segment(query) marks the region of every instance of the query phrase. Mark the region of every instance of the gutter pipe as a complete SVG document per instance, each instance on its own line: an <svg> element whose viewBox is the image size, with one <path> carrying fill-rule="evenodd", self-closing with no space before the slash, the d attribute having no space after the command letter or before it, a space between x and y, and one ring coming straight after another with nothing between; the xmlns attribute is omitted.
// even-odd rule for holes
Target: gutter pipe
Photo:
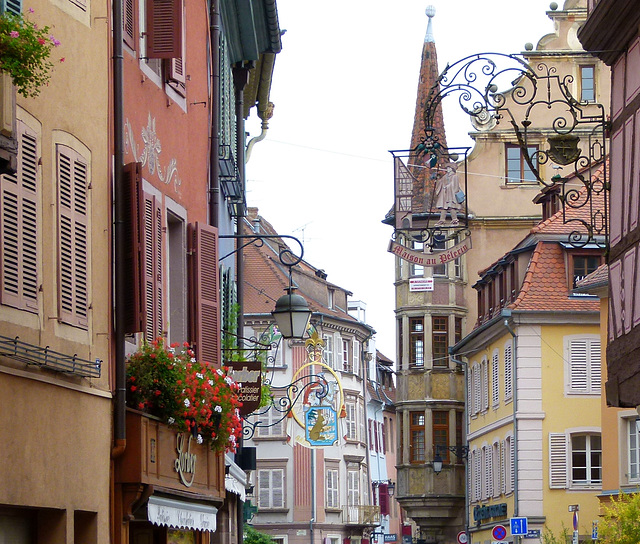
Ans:
<svg viewBox="0 0 640 544"><path fill-rule="evenodd" d="M464 426L463 445L468 445L468 400L469 396L468 391L468 363L455 358L452 348L450 346L449 351L451 360L456 364L461 366L463 370L464 382L464 393L465 397L464 402L464 409L463 414ZM470 513L469 504L469 460L468 455L465 464L465 520L464 525L465 533L467 538L466 542L471 542L469 531L469 517Z"/></svg>
<svg viewBox="0 0 640 544"><path fill-rule="evenodd" d="M221 30L219 0L210 0L210 44L212 89L211 87L210 140L210 155L209 206L209 225L219 227L219 200L220 196L219 177L219 156L220 138L219 131L220 77L220 56L219 47Z"/></svg>
<svg viewBox="0 0 640 544"><path fill-rule="evenodd" d="M126 447L126 379L125 354L125 301L126 277L125 258L127 250L127 243L124 230L125 224L125 207L126 189L124 185L124 114L123 99L124 95L123 68L123 32L121 23L123 15L122 2L117 1L112 3L113 36L113 133L114 157L113 188L114 208L114 258L115 264L114 277L114 322L115 378L114 435L114 442L111 454L112 458L116 458L123 454Z"/></svg>

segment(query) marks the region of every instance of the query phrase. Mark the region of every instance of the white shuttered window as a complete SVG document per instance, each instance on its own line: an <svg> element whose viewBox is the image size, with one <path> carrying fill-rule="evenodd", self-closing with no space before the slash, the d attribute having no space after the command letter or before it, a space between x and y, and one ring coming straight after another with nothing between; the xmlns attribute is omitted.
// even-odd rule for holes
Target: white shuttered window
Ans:
<svg viewBox="0 0 640 544"><path fill-rule="evenodd" d="M568 391L572 393L593 394L600 394L601 390L601 351L599 338L580 338L570 340L568 346L568 356L569 360L568 369Z"/></svg>
<svg viewBox="0 0 640 544"><path fill-rule="evenodd" d="M258 508L262 509L277 508L285 508L284 469L278 468L276 469L261 469L257 471L258 487Z"/></svg>

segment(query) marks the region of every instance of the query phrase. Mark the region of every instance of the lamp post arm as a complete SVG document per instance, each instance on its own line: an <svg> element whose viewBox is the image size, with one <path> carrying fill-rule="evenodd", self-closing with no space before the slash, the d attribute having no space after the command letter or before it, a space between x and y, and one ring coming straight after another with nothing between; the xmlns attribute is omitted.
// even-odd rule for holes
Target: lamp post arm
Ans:
<svg viewBox="0 0 640 544"><path fill-rule="evenodd" d="M299 255L287 246L279 248L279 259L281 264L290 268L298 264L303 260L304 248L302 242L296 237L289 235L272 235L251 234L247 235L220 235L219 239L236 239L245 241L241 245L229 253L218 259L221 261L225 259L253 243L260 247L264 245L264 240L275 239L285 239L292 240L298 244L299 248Z"/></svg>

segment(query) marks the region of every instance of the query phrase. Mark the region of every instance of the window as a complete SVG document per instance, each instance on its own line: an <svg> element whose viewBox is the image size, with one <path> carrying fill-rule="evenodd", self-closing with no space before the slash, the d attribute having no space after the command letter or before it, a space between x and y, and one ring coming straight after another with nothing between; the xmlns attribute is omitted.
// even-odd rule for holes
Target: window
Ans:
<svg viewBox="0 0 640 544"><path fill-rule="evenodd" d="M443 276L447 275L447 265L445 262L444 264L440 264L433 267L433 276L439 275ZM446 250L446 243L443 236L442 239L435 239L432 248L435 252L436 251Z"/></svg>
<svg viewBox="0 0 640 544"><path fill-rule="evenodd" d="M334 340L333 335L324 334L323 336L325 361L328 366L335 369L334 362Z"/></svg>
<svg viewBox="0 0 640 544"><path fill-rule="evenodd" d="M487 499L493 496L493 452L491 447L486 445L482 447L481 453L483 462L482 479L482 495L483 499Z"/></svg>
<svg viewBox="0 0 640 544"><path fill-rule="evenodd" d="M595 102L595 65L588 65L586 66L580 66L580 101Z"/></svg>
<svg viewBox="0 0 640 544"><path fill-rule="evenodd" d="M455 344L459 343L462 339L462 318L458 317L454 317L454 342Z"/></svg>
<svg viewBox="0 0 640 544"><path fill-rule="evenodd" d="M339 471L336 469L327 469L326 474L326 479L327 483L326 490L326 508L339 508Z"/></svg>
<svg viewBox="0 0 640 544"><path fill-rule="evenodd" d="M464 278L463 277L462 262L462 257L459 257L454 260L454 277L460 279ZM456 245L460 242L460 238L456 237L454 241Z"/></svg>
<svg viewBox="0 0 640 544"><path fill-rule="evenodd" d="M602 456L601 439L600 435L590 435L572 435L571 440L571 445L572 453L571 458L572 484L577 485L590 485L595 484L600 485L602 482Z"/></svg>
<svg viewBox="0 0 640 544"><path fill-rule="evenodd" d="M524 155L519 146L507 144L506 149L507 164L506 169L507 173L506 178L506 183L535 182L536 178L526 161ZM535 168L537 168L537 160L534 154L537 152L537 147L533 146L527 148L527 152Z"/></svg>
<svg viewBox="0 0 640 544"><path fill-rule="evenodd" d="M335 290L333 289L328 289L328 307L329 309L333 309L334 308L334 304Z"/></svg>
<svg viewBox="0 0 640 544"><path fill-rule="evenodd" d="M410 336L410 359L409 363L410 367L424 367L424 318L421 317L417 318L409 318Z"/></svg>
<svg viewBox="0 0 640 544"><path fill-rule="evenodd" d="M342 341L342 353L343 371L348 372L352 372L353 368L351 364L351 341L344 339Z"/></svg>
<svg viewBox="0 0 640 544"><path fill-rule="evenodd" d="M13 175L4 175L0 177L0 255L2 259L0 263L0 278L1 282L0 301L4 304L25 310L36 311L38 307L38 293L39 235L38 190L37 167L39 153L36 136L24 123L17 120L18 158L17 174Z"/></svg>
<svg viewBox="0 0 640 544"><path fill-rule="evenodd" d="M432 414L433 421L432 436L432 440L435 452L439 453L444 463L449 463L449 451L448 447L449 443L449 415L448 411L433 411Z"/></svg>
<svg viewBox="0 0 640 544"><path fill-rule="evenodd" d="M448 356L448 316L432 316L432 359L434 367L448 367L449 363Z"/></svg>
<svg viewBox="0 0 640 544"><path fill-rule="evenodd" d="M181 217L169 211L167 211L167 234L168 256L167 261L170 265L167 270L168 276L168 337L170 343L182 343L187 337L187 294L186 231L185 224Z"/></svg>
<svg viewBox="0 0 640 544"><path fill-rule="evenodd" d="M423 463L425 460L425 416L424 412L410 412L410 463Z"/></svg>
<svg viewBox="0 0 640 544"><path fill-rule="evenodd" d="M267 438L284 438L285 434L285 426L287 421L286 414L278 409L274 406L271 406L270 408L256 418L256 431L254 439ZM274 398L274 404L278 407L278 398Z"/></svg>
<svg viewBox="0 0 640 544"><path fill-rule="evenodd" d="M481 453L479 449L474 449L471 453L471 495L473 503L481 501L482 488L481 465Z"/></svg>
<svg viewBox="0 0 640 544"><path fill-rule="evenodd" d="M418 276L422 277L424 274L424 266L418 264L410 263L410 276ZM412 244L414 250L422 252L424 251L424 243L415 241Z"/></svg>
<svg viewBox="0 0 640 544"><path fill-rule="evenodd" d="M499 374L499 357L497 349L493 354L492 358L491 367L491 387L492 407L497 408L499 404L499 393L500 389Z"/></svg>
<svg viewBox="0 0 640 544"><path fill-rule="evenodd" d="M88 193L89 181L87 161L78 153L69 147L58 144L56 148L58 199L58 307L60 321L84 328L88 326L88 250L89 246L88 233Z"/></svg>
<svg viewBox="0 0 640 544"><path fill-rule="evenodd" d="M625 420L628 428L628 480L631 482L638 482L640 479L640 434L638 431L638 423L640 419L636 418L630 418Z"/></svg>
<svg viewBox="0 0 640 544"><path fill-rule="evenodd" d="M586 432L582 431L573 433L549 433L549 488L586 487L600 487L602 483L602 458L601 437L599 432Z"/></svg>
<svg viewBox="0 0 640 544"><path fill-rule="evenodd" d="M581 254L575 255L572 255L572 282L571 287L575 288L577 283L589 274L595 271L600 265L602 261L602 256L597 254L595 255Z"/></svg>
<svg viewBox="0 0 640 544"><path fill-rule="evenodd" d="M512 345L510 340L505 346L504 351L504 396L505 402L510 401L513 395L513 372L512 349Z"/></svg>
<svg viewBox="0 0 640 544"><path fill-rule="evenodd" d="M352 507L360 505L360 472L357 470L348 470L347 473L348 482L347 491L347 506Z"/></svg>
<svg viewBox="0 0 640 544"><path fill-rule="evenodd" d="M357 441L357 425L356 406L355 402L351 401L347 401L345 404L346 412L346 439L348 440Z"/></svg>
<svg viewBox="0 0 640 544"><path fill-rule="evenodd" d="M515 473L515 448L512 436L507 436L503 442L502 453L502 461L501 459L503 490L504 494L508 494L514 491Z"/></svg>
<svg viewBox="0 0 640 544"><path fill-rule="evenodd" d="M353 352L352 359L353 373L356 375L360 375L360 342L354 339L353 342Z"/></svg>
<svg viewBox="0 0 640 544"><path fill-rule="evenodd" d="M284 469L280 468L273 468L271 469L260 469L257 471L258 491L258 503L257 505L259 509L280 509L285 508L285 497L284 474Z"/></svg>
<svg viewBox="0 0 640 544"><path fill-rule="evenodd" d="M581 338L569 339L568 344L568 392L582 394L600 394L601 390L601 357L600 340L597 336L592 338Z"/></svg>

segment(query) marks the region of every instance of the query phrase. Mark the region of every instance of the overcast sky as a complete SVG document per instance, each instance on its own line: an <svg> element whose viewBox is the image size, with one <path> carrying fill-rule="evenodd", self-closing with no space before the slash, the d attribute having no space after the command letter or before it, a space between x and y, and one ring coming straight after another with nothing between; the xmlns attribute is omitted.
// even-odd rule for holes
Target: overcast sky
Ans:
<svg viewBox="0 0 640 544"><path fill-rule="evenodd" d="M431 3L436 9L433 28L440 69L469 55L482 52L520 53L527 41L536 44L542 36L554 31L552 22L546 15L550 0L458 0L454 1L388 0L277 0L283 50L277 57L271 95L275 110L266 139L255 146L247 168L247 200L279 233L297 236L305 245L304 259L327 272L329 281L354 293L352 298L367 303L367 322L377 330L376 341L378 349L395 361L394 271L393 256L386 250L393 228L380 223L393 203L393 165L389 150L408 149L412 129L421 53L428 22L424 9ZM445 122L448 144L453 147L467 145L468 122L454 104L445 104ZM247 127L253 137L260 132L254 109Z"/></svg>

